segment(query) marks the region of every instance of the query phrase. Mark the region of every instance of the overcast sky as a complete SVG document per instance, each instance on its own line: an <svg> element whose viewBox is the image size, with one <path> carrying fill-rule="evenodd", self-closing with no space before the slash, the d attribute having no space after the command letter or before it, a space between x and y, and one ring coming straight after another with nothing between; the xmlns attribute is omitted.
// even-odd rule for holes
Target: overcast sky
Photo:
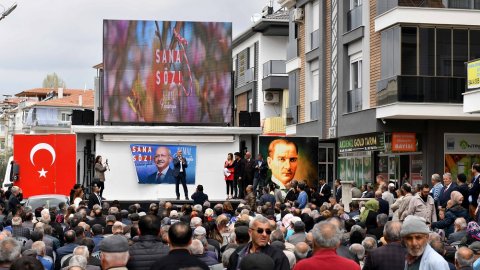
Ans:
<svg viewBox="0 0 480 270"><path fill-rule="evenodd" d="M102 19L158 20L183 21L227 21L233 23L233 38L245 31L252 23L250 19L255 13L260 13L268 0L18 0L16 9L0 22L0 94L14 94L28 89L40 87L46 75L55 72L66 82L68 88L86 88L93 89L94 79L97 71L91 67L102 61ZM0 0L0 11L11 6L16 1L10 0Z"/></svg>

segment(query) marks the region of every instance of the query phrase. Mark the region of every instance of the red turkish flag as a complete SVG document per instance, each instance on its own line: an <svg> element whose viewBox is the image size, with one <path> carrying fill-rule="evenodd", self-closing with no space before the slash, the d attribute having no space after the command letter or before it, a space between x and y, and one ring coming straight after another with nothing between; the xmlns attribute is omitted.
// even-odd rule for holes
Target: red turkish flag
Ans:
<svg viewBox="0 0 480 270"><path fill-rule="evenodd" d="M13 184L22 188L24 197L28 197L33 195L50 194L60 194L69 195L71 189L76 182L76 134L50 134L48 135L14 135L14 148L13 152L15 161L19 166L19 180Z"/></svg>

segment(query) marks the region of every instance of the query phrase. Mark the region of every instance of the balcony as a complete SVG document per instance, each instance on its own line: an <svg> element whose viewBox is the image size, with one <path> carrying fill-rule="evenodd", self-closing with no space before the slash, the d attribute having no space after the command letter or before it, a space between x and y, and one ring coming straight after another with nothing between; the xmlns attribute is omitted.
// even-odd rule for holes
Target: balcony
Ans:
<svg viewBox="0 0 480 270"><path fill-rule="evenodd" d="M310 45L311 50L317 49L319 46L320 40L320 36L319 28L311 33L310 34Z"/></svg>
<svg viewBox="0 0 480 270"><path fill-rule="evenodd" d="M262 90L279 90L288 89L288 77L286 73L286 67L285 60L271 60L264 63L263 66Z"/></svg>
<svg viewBox="0 0 480 270"><path fill-rule="evenodd" d="M276 135L285 134L285 120L281 117L269 117L265 119L263 127L263 134L266 135Z"/></svg>
<svg viewBox="0 0 480 270"><path fill-rule="evenodd" d="M462 94L465 90L466 78L454 77L438 77L418 76L401 75L382 80L377 83L377 105L381 106L398 102L429 103L462 103Z"/></svg>
<svg viewBox="0 0 480 270"><path fill-rule="evenodd" d="M360 5L348 11L347 16L347 32L348 32L362 26L362 5Z"/></svg>
<svg viewBox="0 0 480 270"><path fill-rule="evenodd" d="M237 80L235 84L237 89L245 85L252 82L255 81L255 69L253 66L252 68L246 69L242 72L239 71L238 74Z"/></svg>
<svg viewBox="0 0 480 270"><path fill-rule="evenodd" d="M359 111L362 109L362 89L360 88L355 88L355 89L347 91L347 112L349 113Z"/></svg>
<svg viewBox="0 0 480 270"><path fill-rule="evenodd" d="M377 16L387 11L399 6L408 7L436 8L466 9L480 9L480 0L377 0Z"/></svg>

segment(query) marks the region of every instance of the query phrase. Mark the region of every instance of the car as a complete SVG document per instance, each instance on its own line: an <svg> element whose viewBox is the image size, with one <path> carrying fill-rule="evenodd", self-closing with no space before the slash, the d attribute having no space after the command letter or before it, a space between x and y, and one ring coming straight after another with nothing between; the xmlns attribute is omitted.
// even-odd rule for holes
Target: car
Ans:
<svg viewBox="0 0 480 270"><path fill-rule="evenodd" d="M31 207L32 210L34 210L40 207L41 207L49 209L51 207L55 207L58 211L59 207L59 203L64 202L67 206L71 203L69 202L70 198L67 196L59 194L46 194L42 195L39 195L31 196L27 198L24 204L25 207Z"/></svg>

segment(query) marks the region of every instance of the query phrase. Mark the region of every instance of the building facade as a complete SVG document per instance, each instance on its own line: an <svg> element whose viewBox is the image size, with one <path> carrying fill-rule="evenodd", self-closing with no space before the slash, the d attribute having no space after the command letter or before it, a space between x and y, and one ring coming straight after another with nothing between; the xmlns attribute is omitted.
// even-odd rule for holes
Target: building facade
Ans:
<svg viewBox="0 0 480 270"><path fill-rule="evenodd" d="M286 134L301 136L319 136L319 177L331 181L336 177L361 184L374 181L374 177L379 174L396 183L407 181L413 184L428 182L432 173L450 172L455 176L459 173L468 173L472 163L480 161L479 150L476 143L480 130L475 123L479 115L464 113L462 106L466 82L466 62L479 57L478 24L474 18L480 14L478 1L406 1L346 0L308 1L278 0L280 4L290 10L290 33L287 48L287 72L289 76L289 107L290 119ZM327 162L334 160L333 168L329 168Z"/></svg>
<svg viewBox="0 0 480 270"><path fill-rule="evenodd" d="M263 15L254 22L252 26L233 40L232 50L233 60L234 120L235 126L244 127L248 126L257 127L262 126L262 135L285 135L285 127L287 115L288 93L288 77L285 70L286 53L285 49L288 37L288 11L281 9L274 13L273 8L267 6ZM240 150L257 151L257 137L241 136Z"/></svg>

